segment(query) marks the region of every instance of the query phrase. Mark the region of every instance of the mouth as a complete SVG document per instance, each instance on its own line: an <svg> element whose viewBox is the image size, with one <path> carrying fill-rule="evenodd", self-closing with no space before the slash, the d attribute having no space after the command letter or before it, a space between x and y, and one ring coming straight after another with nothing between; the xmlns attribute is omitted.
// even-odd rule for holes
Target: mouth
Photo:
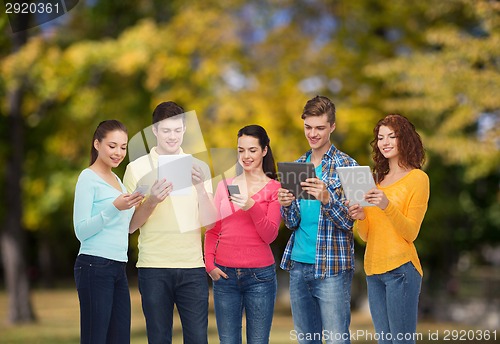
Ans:
<svg viewBox="0 0 500 344"><path fill-rule="evenodd" d="M252 161L244 160L243 162L242 160L243 166L249 166L254 162Z"/></svg>
<svg viewBox="0 0 500 344"><path fill-rule="evenodd" d="M310 143L315 144L319 142L321 140L318 138L308 138Z"/></svg>
<svg viewBox="0 0 500 344"><path fill-rule="evenodd" d="M111 158L112 161L117 164L121 162L122 160L122 158Z"/></svg>
<svg viewBox="0 0 500 344"><path fill-rule="evenodd" d="M391 152L389 151L393 150L393 147L386 147L381 150L385 153Z"/></svg>

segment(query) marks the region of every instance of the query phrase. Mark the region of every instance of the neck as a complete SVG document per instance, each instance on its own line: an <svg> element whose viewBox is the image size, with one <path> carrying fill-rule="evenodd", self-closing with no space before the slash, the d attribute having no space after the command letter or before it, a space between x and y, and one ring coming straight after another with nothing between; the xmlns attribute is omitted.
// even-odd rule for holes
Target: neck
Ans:
<svg viewBox="0 0 500 344"><path fill-rule="evenodd" d="M174 152L172 153L173 152L168 152L163 150L158 146L157 145L156 151L158 154L159 155L176 155L180 154L181 150L180 148Z"/></svg>
<svg viewBox="0 0 500 344"><path fill-rule="evenodd" d="M399 160L397 159L390 159L389 162L389 172L390 174L394 174L407 171L408 169L399 165Z"/></svg>
<svg viewBox="0 0 500 344"><path fill-rule="evenodd" d="M253 170L251 171L244 171L243 175L246 181L249 182L256 182L261 181L265 179L267 179L267 177L263 171L264 170L260 170L258 171Z"/></svg>
<svg viewBox="0 0 500 344"><path fill-rule="evenodd" d="M323 157L323 156L329 149L331 145L330 141L329 143L321 147L316 149L312 149L311 160L312 161L321 161Z"/></svg>
<svg viewBox="0 0 500 344"><path fill-rule="evenodd" d="M104 175L108 174L112 174L112 171L110 167L102 163L98 160L96 160L90 167L92 170L96 172Z"/></svg>

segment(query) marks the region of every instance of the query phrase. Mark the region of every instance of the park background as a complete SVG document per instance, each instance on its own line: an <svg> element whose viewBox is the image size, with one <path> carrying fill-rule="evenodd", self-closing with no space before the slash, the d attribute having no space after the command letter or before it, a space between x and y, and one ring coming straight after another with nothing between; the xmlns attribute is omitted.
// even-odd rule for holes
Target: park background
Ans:
<svg viewBox="0 0 500 344"><path fill-rule="evenodd" d="M71 2L77 5L58 19L37 26L44 16L0 16L0 166L0 224L2 264L0 268L0 343L78 343L78 301L72 278L74 260L79 246L72 227L73 193L78 173L88 165L91 136L100 120L115 118L127 124L130 137L151 124L151 112L160 101L173 100L196 113L207 148L235 148L237 129L254 122L267 128L276 160L292 161L308 149L299 115L306 101L317 94L329 96L337 106L337 128L331 137L334 144L364 165L371 165L370 148L373 127L386 113L402 113L412 121L422 137L428 155L424 169L432 181L429 208L416 244L424 270L419 329L430 343L430 331L439 331L441 341L448 330L464 330L473 342L493 342L493 338L486 339L485 331L500 331L500 1L488 0L391 0L302 0L136 1L92 0ZM353 285L353 329L372 330L366 303L366 291L362 263L364 247L359 239L356 243L357 268ZM133 305L133 343L146 343L145 333L136 280L137 234L130 239L129 274ZM271 343L288 343L291 326L286 273L280 272L280 289ZM272 246L277 258L281 257L289 232L284 226ZM28 20L35 24L29 30L13 33L13 20ZM210 320L211 342L217 342L213 311ZM122 178L127 158L115 172Z"/></svg>

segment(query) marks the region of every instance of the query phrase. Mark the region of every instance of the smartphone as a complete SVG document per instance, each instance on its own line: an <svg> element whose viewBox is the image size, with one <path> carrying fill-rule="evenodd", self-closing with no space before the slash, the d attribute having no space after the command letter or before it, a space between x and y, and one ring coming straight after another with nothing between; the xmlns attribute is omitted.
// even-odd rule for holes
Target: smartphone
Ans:
<svg viewBox="0 0 500 344"><path fill-rule="evenodd" d="M135 193L139 193L144 196L148 190L149 188L149 186L147 185L138 185L135 190L134 190L132 194Z"/></svg>
<svg viewBox="0 0 500 344"><path fill-rule="evenodd" d="M237 194L240 194L240 191L238 185L227 185L227 189L230 196Z"/></svg>

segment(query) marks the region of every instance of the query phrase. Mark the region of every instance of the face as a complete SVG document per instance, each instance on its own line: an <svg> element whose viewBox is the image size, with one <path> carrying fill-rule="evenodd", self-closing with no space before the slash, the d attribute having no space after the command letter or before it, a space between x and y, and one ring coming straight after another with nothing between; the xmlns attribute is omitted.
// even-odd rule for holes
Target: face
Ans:
<svg viewBox="0 0 500 344"><path fill-rule="evenodd" d="M380 126L378 133L378 139L377 144L378 148L384 157L388 159L397 158L399 154L398 149L398 140L394 130L389 127L385 126Z"/></svg>
<svg viewBox="0 0 500 344"><path fill-rule="evenodd" d="M159 122L153 126L153 132L157 139L157 150L158 154L163 155L168 155L179 154L180 150L183 140L183 136L186 130L182 118L168 118Z"/></svg>
<svg viewBox="0 0 500 344"><path fill-rule="evenodd" d="M108 132L106 136L100 141L96 140L94 142L94 146L98 153L97 161L103 163L111 168L117 167L122 161L126 155L127 147L128 137L126 133L120 130Z"/></svg>
<svg viewBox="0 0 500 344"><path fill-rule="evenodd" d="M323 115L321 116L309 116L304 119L304 127L305 135L309 143L310 147L314 150L321 150L325 148L330 146L330 135L335 129L335 123L331 124L328 122L327 115Z"/></svg>
<svg viewBox="0 0 500 344"><path fill-rule="evenodd" d="M252 136L243 135L238 138L238 160L242 167L244 171L248 172L253 171L262 171L262 164L264 156L267 154L267 146L263 151L260 145L258 139Z"/></svg>

